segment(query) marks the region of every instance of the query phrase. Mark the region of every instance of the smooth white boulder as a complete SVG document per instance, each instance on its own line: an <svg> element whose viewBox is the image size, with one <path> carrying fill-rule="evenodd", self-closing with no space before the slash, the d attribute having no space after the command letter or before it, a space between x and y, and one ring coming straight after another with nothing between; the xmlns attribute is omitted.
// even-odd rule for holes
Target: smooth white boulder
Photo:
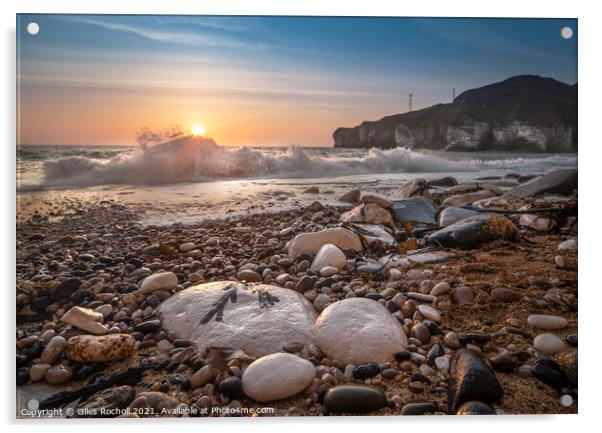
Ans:
<svg viewBox="0 0 602 433"><path fill-rule="evenodd" d="M343 250L347 250L359 252L363 249L362 244L357 234L343 227L330 228L317 232L302 233L296 236L288 245L288 253L289 257L293 258L304 252L315 254L319 251L322 246L326 244L333 244Z"/></svg>
<svg viewBox="0 0 602 433"><path fill-rule="evenodd" d="M243 392L253 400L261 402L279 400L294 396L302 391L311 384L316 374L316 368L311 362L290 353L275 353L260 358L249 365L242 376L242 382Z"/></svg>
<svg viewBox="0 0 602 433"><path fill-rule="evenodd" d="M171 272L163 272L150 275L143 280L140 286L140 291L144 294L149 294L155 291L160 290L169 290L177 286L178 282L177 276Z"/></svg>
<svg viewBox="0 0 602 433"><path fill-rule="evenodd" d="M573 239L571 239L560 242L557 247L558 250L562 250L577 251L577 241Z"/></svg>
<svg viewBox="0 0 602 433"><path fill-rule="evenodd" d="M553 229L557 225L553 219L544 216L540 216L533 214L522 214L519 219L519 225L526 227L539 232L547 232Z"/></svg>
<svg viewBox="0 0 602 433"><path fill-rule="evenodd" d="M281 351L286 346L293 343L308 345L311 341L311 331L317 315L313 306L303 295L295 291L275 286L259 284L246 284L225 281L197 285L178 292L162 303L158 308L164 328L175 333L177 337L193 342L201 353L208 347L213 346L240 349L253 356L262 356ZM221 317L217 305L220 301L224 302Z"/></svg>
<svg viewBox="0 0 602 433"><path fill-rule="evenodd" d="M391 223L393 219L389 211L375 203L366 203L352 209L342 214L340 218L341 222L361 223L378 224L386 224Z"/></svg>
<svg viewBox="0 0 602 433"><path fill-rule="evenodd" d="M479 214L479 212L467 209L456 207L449 207L442 210L439 215L439 226L446 227L464 219L474 216Z"/></svg>
<svg viewBox="0 0 602 433"><path fill-rule="evenodd" d="M531 314L527 319L527 321L530 325L543 330L556 330L564 328L568 325L568 321L564 318L560 316L551 315L535 314Z"/></svg>
<svg viewBox="0 0 602 433"><path fill-rule="evenodd" d="M407 346L407 338L401 325L389 312L386 308L379 303L365 298L348 298L330 305L321 313L315 324L313 333L315 342L328 357L350 364L357 365L368 362L384 362L390 360L395 352L404 350Z"/></svg>
<svg viewBox="0 0 602 433"><path fill-rule="evenodd" d="M539 351L549 355L553 355L565 349L565 343L557 336L553 334L547 333L536 335L533 341L533 346Z"/></svg>
<svg viewBox="0 0 602 433"><path fill-rule="evenodd" d="M345 268L347 264L347 260L345 255L335 244L325 244L319 250L311 264L311 270L312 270L317 272L326 267L334 267L338 270L341 270Z"/></svg>

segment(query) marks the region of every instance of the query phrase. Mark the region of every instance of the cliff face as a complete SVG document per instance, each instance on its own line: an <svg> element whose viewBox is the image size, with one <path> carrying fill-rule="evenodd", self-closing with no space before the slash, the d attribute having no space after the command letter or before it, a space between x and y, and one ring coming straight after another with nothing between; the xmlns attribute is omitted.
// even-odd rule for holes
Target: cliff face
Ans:
<svg viewBox="0 0 602 433"><path fill-rule="evenodd" d="M385 117L377 121L366 121L353 128L338 128L333 134L335 147L368 148L372 147L391 148L401 146L410 148L442 150L492 150L546 152L569 152L577 150L577 85L571 86L552 79L525 75L510 78L504 81L464 92L450 104L439 104L420 110Z"/></svg>

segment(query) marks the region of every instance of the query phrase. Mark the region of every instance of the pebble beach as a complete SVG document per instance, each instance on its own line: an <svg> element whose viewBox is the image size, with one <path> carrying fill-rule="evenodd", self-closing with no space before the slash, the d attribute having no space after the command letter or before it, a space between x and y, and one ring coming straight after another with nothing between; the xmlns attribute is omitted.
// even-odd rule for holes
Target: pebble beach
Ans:
<svg viewBox="0 0 602 433"><path fill-rule="evenodd" d="M16 354L17 417L28 418L37 410L59 410L64 417L163 417L256 416L545 414L578 412L577 170L567 169L543 173L502 175L459 180L453 177L417 177L386 187L351 188L335 197L318 183L299 192L298 206L259 206L228 216L192 223L148 224L140 219L140 209L116 197L91 202L72 200L45 207L25 209L17 220Z"/></svg>

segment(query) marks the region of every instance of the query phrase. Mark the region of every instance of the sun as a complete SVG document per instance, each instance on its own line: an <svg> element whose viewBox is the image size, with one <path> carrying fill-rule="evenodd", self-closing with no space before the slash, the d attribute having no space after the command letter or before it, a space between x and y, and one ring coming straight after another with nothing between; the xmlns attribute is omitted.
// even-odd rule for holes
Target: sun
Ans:
<svg viewBox="0 0 602 433"><path fill-rule="evenodd" d="M197 136L202 136L206 133L206 129L205 128L202 124L198 123L192 126L191 131L192 135Z"/></svg>

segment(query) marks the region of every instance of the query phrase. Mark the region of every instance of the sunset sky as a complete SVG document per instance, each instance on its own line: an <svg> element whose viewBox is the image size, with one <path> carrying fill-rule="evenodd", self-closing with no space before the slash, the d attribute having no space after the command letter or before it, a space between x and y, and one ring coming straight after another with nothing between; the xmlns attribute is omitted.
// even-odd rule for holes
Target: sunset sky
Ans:
<svg viewBox="0 0 602 433"><path fill-rule="evenodd" d="M179 123L189 130L194 124L203 124L207 136L226 146L266 146L277 145L332 146L332 133L338 126L354 126L360 122L407 111L409 92L414 94L414 109L452 100L452 88L460 92L520 74L534 74L551 77L570 84L577 82L577 20L374 18L135 16L57 15L20 15L17 22L19 83L19 144L134 145L136 131L141 127L160 128ZM563 39L559 33L563 26L573 27L573 39ZM39 24L39 33L31 36L25 29L31 21Z"/></svg>

